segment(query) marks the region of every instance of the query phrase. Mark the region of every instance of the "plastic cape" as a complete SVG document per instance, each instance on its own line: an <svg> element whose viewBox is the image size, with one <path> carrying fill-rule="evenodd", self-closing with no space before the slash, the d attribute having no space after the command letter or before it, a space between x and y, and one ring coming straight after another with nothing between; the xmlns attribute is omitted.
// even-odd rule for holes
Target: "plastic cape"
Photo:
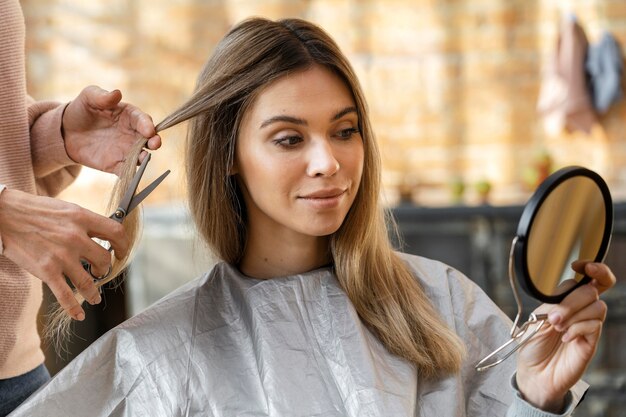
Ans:
<svg viewBox="0 0 626 417"><path fill-rule="evenodd" d="M182 287L139 314L104 335L53 378L14 413L12 417L99 416L290 416L360 416L505 416L515 397L510 381L515 367L514 358L482 374L474 371L474 363L508 339L510 321L478 287L457 271L441 263L409 255L401 255L410 265L443 318L467 344L469 354L459 374L432 381L422 379L413 365L387 352L379 341L362 323L329 267L293 276L262 280L246 277L230 264L220 263L204 276Z"/></svg>

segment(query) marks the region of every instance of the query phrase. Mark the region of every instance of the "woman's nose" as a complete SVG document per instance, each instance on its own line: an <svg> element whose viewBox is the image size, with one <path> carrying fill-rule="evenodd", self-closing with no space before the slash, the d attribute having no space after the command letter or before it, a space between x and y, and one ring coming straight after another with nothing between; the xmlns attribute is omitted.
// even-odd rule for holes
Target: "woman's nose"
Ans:
<svg viewBox="0 0 626 417"><path fill-rule="evenodd" d="M336 159L332 145L327 139L326 139L313 142L309 151L309 158L307 170L307 174L310 176L332 176L339 170L340 165L337 159Z"/></svg>

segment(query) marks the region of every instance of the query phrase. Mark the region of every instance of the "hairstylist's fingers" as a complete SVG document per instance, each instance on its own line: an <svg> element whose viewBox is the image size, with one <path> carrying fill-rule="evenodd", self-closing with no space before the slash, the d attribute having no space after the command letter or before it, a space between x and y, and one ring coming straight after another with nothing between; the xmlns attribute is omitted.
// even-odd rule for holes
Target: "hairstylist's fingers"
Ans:
<svg viewBox="0 0 626 417"><path fill-rule="evenodd" d="M560 324L567 322L575 314L579 311L598 300L599 295L597 290L594 286L587 284L578 288L571 293L560 303L551 308L548 314L548 320L555 328Z"/></svg>
<svg viewBox="0 0 626 417"><path fill-rule="evenodd" d="M160 148L162 143L161 138L158 134L149 138L147 142L146 147L151 150L156 150Z"/></svg>
<svg viewBox="0 0 626 417"><path fill-rule="evenodd" d="M98 86L92 85L83 89L81 94L84 95L85 101L88 106L102 110L115 108L122 98L122 93L118 90L108 91L101 88Z"/></svg>
<svg viewBox="0 0 626 417"><path fill-rule="evenodd" d="M90 305L97 304L101 301L99 291L93 280L93 277L85 270L80 262L68 270L67 274L70 280L76 289Z"/></svg>
<svg viewBox="0 0 626 417"><path fill-rule="evenodd" d="M74 319L80 321L84 320L85 316L84 311L76 299L72 290L62 277L56 277L55 279L47 280L45 281L62 308Z"/></svg>
<svg viewBox="0 0 626 417"><path fill-rule="evenodd" d="M91 265L91 272L95 277L100 277L106 274L111 266L111 253L100 245L92 240L89 244L86 245L84 251L81 256Z"/></svg>
<svg viewBox="0 0 626 417"><path fill-rule="evenodd" d="M88 222L88 232L90 236L109 241L115 253L116 258L121 259L126 256L129 248L129 242L122 224L119 223L109 218L98 215L94 213L90 213L87 220Z"/></svg>
<svg viewBox="0 0 626 417"><path fill-rule="evenodd" d="M129 117L130 127L141 135L145 138L151 138L157 134L152 118L147 114L142 111L138 108L131 105L127 105L127 109Z"/></svg>
<svg viewBox="0 0 626 417"><path fill-rule="evenodd" d="M123 259L128 253L130 244L128 238L124 229L122 225L118 224L119 227L115 229L115 230L108 239L111 244L113 250L114 256L118 259Z"/></svg>
<svg viewBox="0 0 626 417"><path fill-rule="evenodd" d="M137 163L137 165L140 165L148 155L149 153L146 151L142 151L139 156Z"/></svg>

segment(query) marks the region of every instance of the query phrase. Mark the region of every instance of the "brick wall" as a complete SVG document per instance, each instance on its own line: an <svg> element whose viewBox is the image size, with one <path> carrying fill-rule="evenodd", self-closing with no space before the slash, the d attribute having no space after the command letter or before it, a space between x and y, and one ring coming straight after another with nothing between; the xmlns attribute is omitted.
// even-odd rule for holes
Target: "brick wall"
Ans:
<svg viewBox="0 0 626 417"><path fill-rule="evenodd" d="M492 183L491 203L521 203L529 196L525 180L537 154L547 149L557 167L576 163L594 168L607 178L617 199L626 193L626 101L612 108L590 134L577 133L547 134L535 109L544 65L555 48L560 18L567 13L576 13L591 43L597 41L603 30L609 30L626 46L626 3L622 0L533 1L529 0L362 0L258 1L138 0L22 0L26 17L29 89L35 97L69 100L89 83L123 90L125 98L151 113L157 122L190 94L198 71L218 40L232 24L252 14L275 18L297 15L314 21L331 33L355 65L369 99L374 125L384 153L386 196L393 203L401 186L410 188L414 201L425 204L448 204L451 200L449 186L452 179L461 178L466 184L465 202L471 204L477 201L472 185L484 178ZM152 202L181 198L180 158L183 129L176 129L162 133L166 144L153 165L155 174L167 166L176 170ZM111 180L89 171L64 196L81 201L84 189L101 188L104 196ZM82 203L91 207L94 199Z"/></svg>

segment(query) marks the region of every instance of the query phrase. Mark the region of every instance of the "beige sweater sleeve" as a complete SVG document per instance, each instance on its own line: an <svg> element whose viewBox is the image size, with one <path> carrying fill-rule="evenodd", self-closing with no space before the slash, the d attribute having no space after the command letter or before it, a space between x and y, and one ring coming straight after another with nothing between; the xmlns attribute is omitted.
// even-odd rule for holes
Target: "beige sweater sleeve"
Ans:
<svg viewBox="0 0 626 417"><path fill-rule="evenodd" d="M51 196L55 196L75 180L80 171L80 165L70 159L66 152L61 131L62 116L66 105L48 101L36 102L31 98L27 96L27 103L30 131L31 153L32 160L38 194Z"/></svg>

